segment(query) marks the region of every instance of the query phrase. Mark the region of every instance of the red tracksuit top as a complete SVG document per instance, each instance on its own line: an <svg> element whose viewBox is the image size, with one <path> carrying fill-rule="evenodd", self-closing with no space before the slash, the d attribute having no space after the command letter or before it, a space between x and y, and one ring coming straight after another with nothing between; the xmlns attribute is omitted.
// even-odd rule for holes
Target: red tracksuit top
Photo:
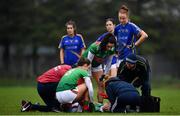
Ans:
<svg viewBox="0 0 180 116"><path fill-rule="evenodd" d="M57 66L52 68L47 71L41 75L37 78L37 81L41 83L48 83L55 82L59 82L63 75L70 69L71 69L71 66L67 65L59 65Z"/></svg>

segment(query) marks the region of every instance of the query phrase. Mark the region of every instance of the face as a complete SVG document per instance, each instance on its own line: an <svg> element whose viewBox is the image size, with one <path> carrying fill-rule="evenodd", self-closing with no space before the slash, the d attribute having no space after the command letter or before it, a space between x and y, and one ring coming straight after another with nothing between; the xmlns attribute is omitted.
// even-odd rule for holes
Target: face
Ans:
<svg viewBox="0 0 180 116"><path fill-rule="evenodd" d="M128 17L126 13L120 13L119 11L118 17L121 24L125 25L128 21Z"/></svg>
<svg viewBox="0 0 180 116"><path fill-rule="evenodd" d="M133 70L135 68L135 64L131 64L127 62L126 61L126 66L129 70Z"/></svg>
<svg viewBox="0 0 180 116"><path fill-rule="evenodd" d="M112 21L107 21L106 24L106 30L111 33L115 32L114 31L115 26Z"/></svg>
<svg viewBox="0 0 180 116"><path fill-rule="evenodd" d="M67 25L67 34L71 36L75 35L74 34L74 30L73 25Z"/></svg>
<svg viewBox="0 0 180 116"><path fill-rule="evenodd" d="M114 46L114 44L113 43L109 43L106 45L106 49L107 51L112 49Z"/></svg>

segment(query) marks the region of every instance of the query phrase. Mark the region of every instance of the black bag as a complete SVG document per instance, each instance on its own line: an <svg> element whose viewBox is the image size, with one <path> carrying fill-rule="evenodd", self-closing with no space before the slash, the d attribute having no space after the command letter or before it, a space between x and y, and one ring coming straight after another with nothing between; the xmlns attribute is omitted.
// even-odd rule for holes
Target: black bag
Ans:
<svg viewBox="0 0 180 116"><path fill-rule="evenodd" d="M149 96L141 96L141 99L140 112L160 112L160 98L159 97Z"/></svg>

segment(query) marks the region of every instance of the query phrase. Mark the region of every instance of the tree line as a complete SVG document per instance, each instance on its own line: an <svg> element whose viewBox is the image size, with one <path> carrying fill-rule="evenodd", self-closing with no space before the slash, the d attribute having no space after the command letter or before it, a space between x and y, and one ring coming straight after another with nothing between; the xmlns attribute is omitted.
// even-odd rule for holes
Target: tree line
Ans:
<svg viewBox="0 0 180 116"><path fill-rule="evenodd" d="M144 30L148 33L149 39L141 46L140 51L141 54L162 54L172 60L177 64L180 64L180 49L179 45L180 41L179 37L180 35L179 31L180 29L180 4L178 0L123 0L83 0L34 0L0 0L0 20L1 24L0 29L0 45L3 49L2 54L2 61L6 66L8 70L8 66L10 54L10 46L15 45L18 47L19 52L18 52L21 57L21 51L23 51L23 46L31 45L33 50L32 54L34 58L34 63L37 56L37 51L38 47L42 45L51 46L57 46L60 39L65 33L66 35L65 24L66 22L71 19L77 23L78 33L81 33L84 37L85 41L88 45L98 38L98 36L105 32L105 19L110 17L114 18L118 25L117 13L119 8L122 4L126 4L130 10L130 17L131 21L137 24ZM180 67L180 66L176 65L176 67Z"/></svg>

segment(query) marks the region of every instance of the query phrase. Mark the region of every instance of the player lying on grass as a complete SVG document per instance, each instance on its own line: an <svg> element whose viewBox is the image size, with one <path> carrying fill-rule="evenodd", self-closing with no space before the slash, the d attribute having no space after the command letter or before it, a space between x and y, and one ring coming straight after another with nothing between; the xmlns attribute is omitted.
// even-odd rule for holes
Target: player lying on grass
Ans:
<svg viewBox="0 0 180 116"><path fill-rule="evenodd" d="M72 104L77 103L78 103L83 107L83 111L92 111L93 108L91 108L93 105L93 88L92 83L87 71L89 69L90 65L90 61L86 58L82 58L78 61L77 68L72 69L67 72L62 78L59 83L56 90L56 97L57 99L62 105L66 111L70 111L69 108L71 109L72 108Z"/></svg>
<svg viewBox="0 0 180 116"><path fill-rule="evenodd" d="M47 112L51 111L58 112L60 111L59 107L60 105L56 98L55 97L56 89L59 82L59 81L66 72L70 69L71 69L71 66L67 65L59 65L55 67L50 69L38 77L37 80L38 84L37 85L37 90L39 95L42 99L46 105L33 104L30 102L29 102L22 100L22 104L21 109L22 112L36 110L40 111Z"/></svg>

